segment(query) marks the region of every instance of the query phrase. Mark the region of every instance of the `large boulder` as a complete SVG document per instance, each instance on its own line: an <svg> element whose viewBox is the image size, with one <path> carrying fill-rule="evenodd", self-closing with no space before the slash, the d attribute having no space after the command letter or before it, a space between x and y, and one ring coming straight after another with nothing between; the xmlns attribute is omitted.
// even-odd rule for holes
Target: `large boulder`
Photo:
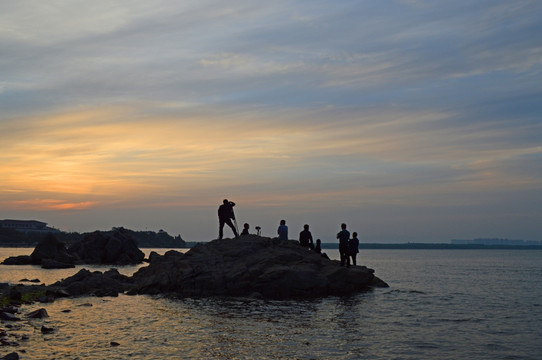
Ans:
<svg viewBox="0 0 542 360"><path fill-rule="evenodd" d="M96 231L86 235L84 239L69 248L69 253L78 258L80 263L91 264L128 265L141 263L144 258L144 253L138 247L136 241L126 230L119 228L112 233L108 233L100 231Z"/></svg>
<svg viewBox="0 0 542 360"><path fill-rule="evenodd" d="M131 284L131 278L121 274L114 268L103 273L99 271L92 272L86 269L82 269L77 273L70 277L57 282L48 287L48 291L52 294L61 293L65 293L71 296L117 296L128 289Z"/></svg>
<svg viewBox="0 0 542 360"><path fill-rule="evenodd" d="M69 264L74 264L75 260L73 256L69 254L67 249L64 243L60 241L51 233L48 233L42 241L39 242L34 250L30 256L33 264L38 265L42 264L42 261L45 259L53 260L60 263Z"/></svg>
<svg viewBox="0 0 542 360"><path fill-rule="evenodd" d="M341 267L339 262L327 259L316 253L300 246L296 241L284 241L256 236L246 236L236 239L217 240L204 244L198 244L184 255L172 250L161 256L153 254L149 266L138 270L133 276L134 285L132 292L149 294L164 293L175 294L179 296L260 296L266 298L301 298L351 294L366 290L373 286L388 286L383 281L374 276L374 271L363 266L359 266L347 268Z"/></svg>
<svg viewBox="0 0 542 360"><path fill-rule="evenodd" d="M18 256L14 256L6 258L2 263L4 265L31 265L32 263L32 259L30 255L20 255Z"/></svg>
<svg viewBox="0 0 542 360"><path fill-rule="evenodd" d="M51 233L48 233L43 240L38 243L31 255L26 255L11 257L4 260L3 265L42 265L42 267L50 269L55 268L65 268L74 267L76 260L76 258L68 253L64 243L60 241Z"/></svg>

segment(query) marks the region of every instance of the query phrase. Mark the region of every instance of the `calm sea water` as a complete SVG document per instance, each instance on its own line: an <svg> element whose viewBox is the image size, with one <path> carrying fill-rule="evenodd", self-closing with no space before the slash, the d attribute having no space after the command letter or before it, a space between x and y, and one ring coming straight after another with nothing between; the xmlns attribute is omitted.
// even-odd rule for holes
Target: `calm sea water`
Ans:
<svg viewBox="0 0 542 360"><path fill-rule="evenodd" d="M12 351L22 351L21 359L534 359L542 359L542 251L518 250L362 250L357 262L375 269L377 275L389 283L390 288L375 290L349 297L335 297L311 301L272 301L237 299L185 299L179 300L147 296L120 296L116 298L94 298L62 299L50 304L35 304L22 307L22 313L44 307L51 317L43 320L23 320L11 334L28 335L28 340L17 340L19 347L0 347L0 357ZM44 270L38 267L0 266L0 282L17 282L22 278L39 279L47 284L73 274L80 269ZM30 253L32 249L0 249L0 258ZM53 334L42 335L40 329L43 324L57 329ZM130 275L139 267L122 267L118 271ZM339 258L336 250L325 250L333 258ZM105 271L108 267L91 267Z"/></svg>

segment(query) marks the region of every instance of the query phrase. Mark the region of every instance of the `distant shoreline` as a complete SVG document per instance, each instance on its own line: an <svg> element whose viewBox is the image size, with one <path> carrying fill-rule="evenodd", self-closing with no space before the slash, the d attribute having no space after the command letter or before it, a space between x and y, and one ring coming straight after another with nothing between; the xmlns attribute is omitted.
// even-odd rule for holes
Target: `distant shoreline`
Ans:
<svg viewBox="0 0 542 360"><path fill-rule="evenodd" d="M461 244L439 243L363 243L359 243L359 249L406 250L430 249L437 250L517 250L542 250L542 245L495 245L473 244ZM322 249L338 249L338 243L322 243ZM192 242L186 241L187 249L195 246L199 242Z"/></svg>

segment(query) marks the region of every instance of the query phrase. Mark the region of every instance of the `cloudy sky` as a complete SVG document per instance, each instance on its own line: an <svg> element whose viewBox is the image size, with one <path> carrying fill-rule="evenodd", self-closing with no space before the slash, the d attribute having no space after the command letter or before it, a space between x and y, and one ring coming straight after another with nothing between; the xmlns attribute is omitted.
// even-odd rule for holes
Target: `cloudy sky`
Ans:
<svg viewBox="0 0 542 360"><path fill-rule="evenodd" d="M86 231L122 226L138 230L163 230L193 242L217 238L217 208L225 197L235 202L238 222L261 226L264 235L275 235L280 218L286 219L293 239L307 222L316 237L333 242L342 221L365 242L446 242L455 238L495 237L542 241L542 2L534 0L428 1L424 0L268 1L16 1L0 0L0 219L38 219L63 230Z"/></svg>

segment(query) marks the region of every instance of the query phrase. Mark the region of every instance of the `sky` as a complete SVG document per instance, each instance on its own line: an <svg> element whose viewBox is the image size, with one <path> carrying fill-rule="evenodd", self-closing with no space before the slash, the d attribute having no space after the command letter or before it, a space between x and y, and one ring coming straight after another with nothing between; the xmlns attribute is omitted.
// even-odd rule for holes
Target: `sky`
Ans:
<svg viewBox="0 0 542 360"><path fill-rule="evenodd" d="M234 201L238 225L262 226L262 235L275 236L280 219L286 219L293 240L307 223L315 237L333 243L343 221L365 242L390 243L415 242L448 242L452 239L503 238L542 241L542 2L534 0L448 1L431 0L287 1L138 1L16 1L0 0L0 219L36 219L65 231L87 232L121 226L136 230L163 230L189 241L208 241L218 237L217 209L224 198Z"/></svg>

